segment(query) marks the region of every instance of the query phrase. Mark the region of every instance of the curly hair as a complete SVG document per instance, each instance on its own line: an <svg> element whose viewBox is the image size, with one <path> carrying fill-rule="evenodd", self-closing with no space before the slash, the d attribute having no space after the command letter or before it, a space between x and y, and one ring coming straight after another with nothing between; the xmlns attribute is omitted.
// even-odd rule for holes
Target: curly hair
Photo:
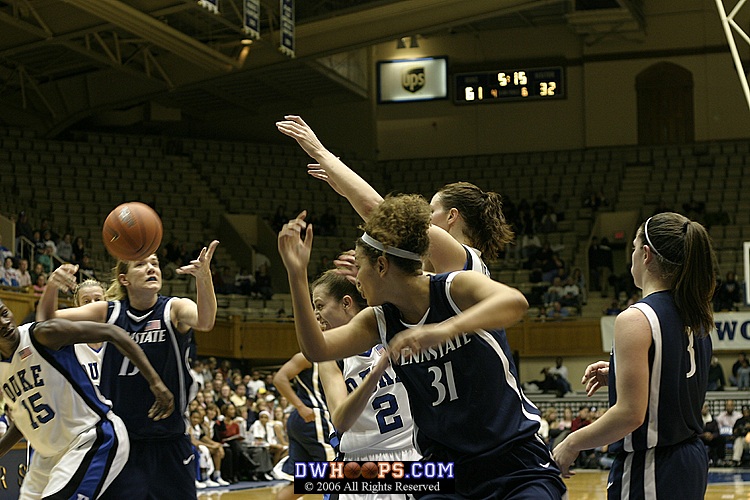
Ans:
<svg viewBox="0 0 750 500"><path fill-rule="evenodd" d="M393 247L412 252L423 257L427 255L430 243L428 231L430 226L431 209L428 203L421 195L411 194L400 194L386 197L372 212L368 220L361 228L372 237L387 247ZM410 274L421 274L422 262L394 256L390 254L386 257L398 267ZM356 245L364 250L370 261L374 263L379 257L387 254L370 246L359 239Z"/></svg>
<svg viewBox="0 0 750 500"><path fill-rule="evenodd" d="M438 201L445 209L456 208L461 215L466 224L467 236L471 245L479 250L485 258L492 259L496 258L505 245L513 241L514 236L511 226L507 223L502 210L502 197L496 192L485 192L475 185L467 182L455 182L447 185L438 190Z"/></svg>

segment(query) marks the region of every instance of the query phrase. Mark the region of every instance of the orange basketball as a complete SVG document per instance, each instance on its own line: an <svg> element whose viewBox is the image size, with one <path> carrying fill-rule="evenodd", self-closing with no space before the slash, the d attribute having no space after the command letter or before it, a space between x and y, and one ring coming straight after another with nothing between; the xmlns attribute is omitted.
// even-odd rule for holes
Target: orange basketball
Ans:
<svg viewBox="0 0 750 500"><path fill-rule="evenodd" d="M347 462L344 468L344 474L346 478L351 479L357 479L360 475L360 465L356 462Z"/></svg>
<svg viewBox="0 0 750 500"><path fill-rule="evenodd" d="M367 479L371 479L375 478L378 474L378 467L376 463L372 462L367 462L362 465L361 470L361 476Z"/></svg>
<svg viewBox="0 0 750 500"><path fill-rule="evenodd" d="M144 203L136 202L129 202L120 205L110 212L103 225L102 234L104 244L110 254L116 258L126 261L141 261L157 251L162 241L163 229L161 219L153 209Z"/></svg>

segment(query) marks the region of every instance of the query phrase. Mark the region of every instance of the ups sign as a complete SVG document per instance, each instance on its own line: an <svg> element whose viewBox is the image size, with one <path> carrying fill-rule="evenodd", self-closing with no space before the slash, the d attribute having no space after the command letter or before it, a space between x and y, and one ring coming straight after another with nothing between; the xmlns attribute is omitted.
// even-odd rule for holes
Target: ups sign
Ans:
<svg viewBox="0 0 750 500"><path fill-rule="evenodd" d="M412 93L414 93L420 90L425 86L426 78L425 69L422 67L410 69L402 74L402 85L404 89Z"/></svg>

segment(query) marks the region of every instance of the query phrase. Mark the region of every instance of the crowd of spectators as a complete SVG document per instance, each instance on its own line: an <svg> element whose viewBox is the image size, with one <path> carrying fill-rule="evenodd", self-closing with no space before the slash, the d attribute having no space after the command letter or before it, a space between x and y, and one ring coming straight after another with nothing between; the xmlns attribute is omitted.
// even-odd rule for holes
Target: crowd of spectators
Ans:
<svg viewBox="0 0 750 500"><path fill-rule="evenodd" d="M277 390L273 382L275 371L262 373L256 369L244 374L240 369L235 369L227 359L218 364L216 358L211 358L194 361L192 372L196 385L196 398L190 402L191 423L198 440L206 442L210 448L217 450L217 443L223 452L211 452L214 469L221 471L218 476L231 483L243 480L260 481L273 479L272 469L288 452L289 441L286 429L287 418L294 408ZM198 488L212 485L212 478L209 470L204 470Z"/></svg>

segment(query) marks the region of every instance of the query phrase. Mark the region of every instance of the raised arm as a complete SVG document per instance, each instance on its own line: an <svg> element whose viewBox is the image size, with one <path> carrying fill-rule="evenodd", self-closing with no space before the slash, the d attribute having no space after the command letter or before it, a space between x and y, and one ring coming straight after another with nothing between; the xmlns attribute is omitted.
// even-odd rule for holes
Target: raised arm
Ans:
<svg viewBox="0 0 750 500"><path fill-rule="evenodd" d="M297 218L284 225L278 237L278 248L288 273L296 333L303 354L312 361L323 361L343 358L363 352L379 342L377 326L374 314L369 308L361 312L348 324L328 331L324 335L315 315L309 295L307 272L313 240L312 226L303 221L307 212L302 212ZM301 239L301 233L304 229L305 239Z"/></svg>
<svg viewBox="0 0 750 500"><path fill-rule="evenodd" d="M500 329L510 326L521 320L528 309L528 303L520 291L495 281L477 272L461 272L454 276L450 291L453 300L462 312L443 322L406 330L396 335L389 344L391 355L395 359L410 352L415 353L462 334L471 334L478 330Z"/></svg>
<svg viewBox="0 0 750 500"><path fill-rule="evenodd" d="M129 336L123 329L111 324L86 321L73 322L63 319L52 319L37 324L34 329L34 336L40 343L53 350L57 350L66 345L81 343L109 342L115 345L139 370L149 384L150 388L156 399L149 411L148 416L155 420L160 420L169 416L174 409L174 398L151 364L143 351Z"/></svg>
<svg viewBox="0 0 750 500"><path fill-rule="evenodd" d="M215 239L208 247L204 247L198 257L187 265L176 269L177 274L189 274L195 276L196 282L196 302L185 298L175 301L172 312L173 321L181 332L186 332L190 327L202 331L209 331L214 327L217 309L217 302L210 269L211 260L219 242Z"/></svg>
<svg viewBox="0 0 750 500"><path fill-rule="evenodd" d="M276 123L279 131L288 136L294 138L307 154L319 163L310 170L312 176L327 181L339 193L347 199L362 218L367 220L372 209L382 202L383 197L362 178L339 159L324 147L311 128L301 117L294 115L286 115L284 120Z"/></svg>
<svg viewBox="0 0 750 500"><path fill-rule="evenodd" d="M323 384L327 402L331 415L332 422L339 433L343 433L350 429L362 413L368 404L372 395L376 389L381 376L390 364L390 358L385 354L356 389L350 393L348 393L343 376L336 363L332 361L320 363L320 377Z"/></svg>
<svg viewBox="0 0 750 500"><path fill-rule="evenodd" d="M50 275L46 286L37 306L36 317L37 322L57 317L64 317L71 320L106 321L107 306L106 302L97 302L98 307L88 308L77 308L58 311L58 295L59 291L63 291L67 292L73 290L76 284L76 274L79 266L71 264L63 264L53 271Z"/></svg>

